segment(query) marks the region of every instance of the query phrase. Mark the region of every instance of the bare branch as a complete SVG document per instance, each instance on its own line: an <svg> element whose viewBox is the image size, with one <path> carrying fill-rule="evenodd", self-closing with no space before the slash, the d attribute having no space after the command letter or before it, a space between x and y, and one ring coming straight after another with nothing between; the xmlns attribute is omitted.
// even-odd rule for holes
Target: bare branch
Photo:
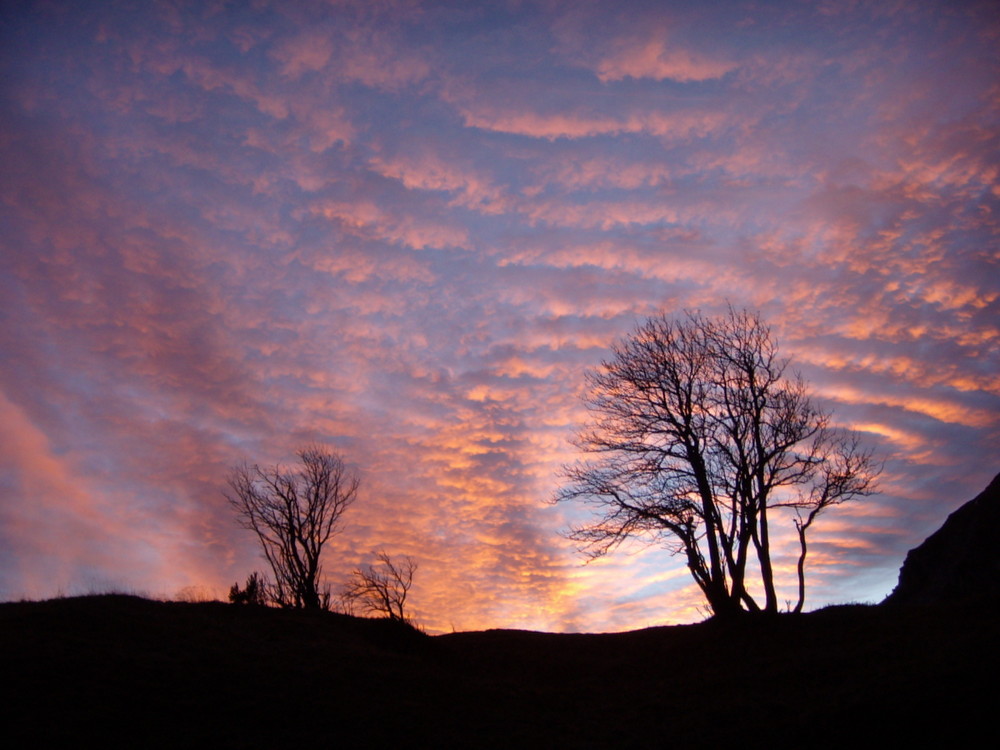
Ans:
<svg viewBox="0 0 1000 750"><path fill-rule="evenodd" d="M228 479L231 490L226 497L237 513L240 524L255 533L276 580L268 589L273 602L279 606L316 609L329 607L329 590L321 590L319 583L322 573L320 561L323 545L340 530L342 515L356 499L360 483L359 477L345 465L341 457L319 446L311 446L297 451L301 466L295 471L278 466L268 469L243 464L233 469Z"/></svg>
<svg viewBox="0 0 1000 750"><path fill-rule="evenodd" d="M397 621L410 621L405 609L407 597L417 565L409 556L405 556L401 562L393 562L387 553L380 551L375 554L380 564L376 566L371 565L353 570L351 579L342 595L349 611L353 611L357 607L366 612L381 615Z"/></svg>
<svg viewBox="0 0 1000 750"><path fill-rule="evenodd" d="M771 552L769 510L788 506L800 513L800 535L824 508L873 492L878 469L853 436L831 429L830 417L812 404L806 384L780 355L770 330L757 314L729 309L728 314L715 319L688 312L680 321L654 316L612 347L612 358L587 375L592 423L581 431L576 446L595 457L563 469L567 482L554 501L583 503L596 511L595 520L568 533L591 558L609 553L626 539L637 537L666 544L686 556L689 569L716 614L728 614L740 609L777 611ZM747 570L757 568L765 598L762 607L747 592Z"/></svg>

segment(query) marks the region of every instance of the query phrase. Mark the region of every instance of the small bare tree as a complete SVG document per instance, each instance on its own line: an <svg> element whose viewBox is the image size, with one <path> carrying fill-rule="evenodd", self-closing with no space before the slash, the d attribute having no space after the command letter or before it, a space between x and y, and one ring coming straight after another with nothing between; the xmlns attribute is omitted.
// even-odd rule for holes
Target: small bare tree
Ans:
<svg viewBox="0 0 1000 750"><path fill-rule="evenodd" d="M319 582L322 573L320 558L324 544L340 530L342 513L356 500L360 478L346 466L341 457L319 446L310 446L297 452L301 465L295 471L278 466L268 469L245 464L234 468L229 477L231 492L225 495L237 512L241 526L256 534L276 580L269 587L269 598L278 606L309 609L330 609L330 593L320 589Z"/></svg>
<svg viewBox="0 0 1000 750"><path fill-rule="evenodd" d="M394 563L383 550L375 554L380 564L376 566L370 565L354 570L351 579L342 595L350 610L356 604L364 611L385 616L393 620L409 622L409 618L404 610L407 597L417 565L409 556L404 557L402 563Z"/></svg>

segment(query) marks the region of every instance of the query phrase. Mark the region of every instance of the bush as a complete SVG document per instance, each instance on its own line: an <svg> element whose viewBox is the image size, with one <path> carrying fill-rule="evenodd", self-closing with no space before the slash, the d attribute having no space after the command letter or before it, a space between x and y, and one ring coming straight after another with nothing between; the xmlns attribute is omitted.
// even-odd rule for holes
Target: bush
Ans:
<svg viewBox="0 0 1000 750"><path fill-rule="evenodd" d="M255 571L248 578L244 588L240 589L238 582L233 584L229 593L229 601L234 604L246 604L260 606L266 606L268 602L268 583L263 575Z"/></svg>

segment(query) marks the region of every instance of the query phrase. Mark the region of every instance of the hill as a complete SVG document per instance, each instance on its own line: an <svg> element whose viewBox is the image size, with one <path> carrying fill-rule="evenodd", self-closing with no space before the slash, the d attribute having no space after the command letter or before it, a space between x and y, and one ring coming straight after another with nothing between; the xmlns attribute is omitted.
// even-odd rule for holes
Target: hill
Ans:
<svg viewBox="0 0 1000 750"><path fill-rule="evenodd" d="M1000 523L1000 473L982 492L952 513L940 528L907 554L900 572L898 585L886 599L886 603L900 604L954 603L1000 598L1000 559L997 555L994 531Z"/></svg>
<svg viewBox="0 0 1000 750"><path fill-rule="evenodd" d="M655 628L616 634L554 634L497 630L430 637L388 621L207 603L170 603L113 595L0 604L0 666L12 694L3 703L3 734L19 746L84 744L94 739L104 746L169 747L421 746L434 747L709 747L724 742L776 746L831 746L860 740L941 739L953 744L991 725L993 694L981 686L992 683L999 665L995 634L1000 624L997 607L837 607L799 616Z"/></svg>

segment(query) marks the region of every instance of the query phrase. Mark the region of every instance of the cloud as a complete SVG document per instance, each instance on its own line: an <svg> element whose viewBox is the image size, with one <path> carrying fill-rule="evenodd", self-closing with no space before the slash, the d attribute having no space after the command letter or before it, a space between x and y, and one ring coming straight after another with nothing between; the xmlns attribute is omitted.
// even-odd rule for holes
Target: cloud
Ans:
<svg viewBox="0 0 1000 750"><path fill-rule="evenodd" d="M651 78L655 80L669 79L681 82L699 82L719 78L735 69L736 64L712 58L684 48L662 37L662 31L645 38L620 39L611 44L613 51L599 59L594 67L600 81L614 81L626 78Z"/></svg>
<svg viewBox="0 0 1000 750"><path fill-rule="evenodd" d="M310 71L321 71L326 68L333 54L334 42L332 35L323 30L313 29L293 37L283 39L274 46L271 52L272 56L279 62L282 75L293 78L299 78L304 73Z"/></svg>
<svg viewBox="0 0 1000 750"><path fill-rule="evenodd" d="M402 244L415 249L438 248L467 248L469 240L467 232L461 228L414 216L402 216L385 210L372 202L349 202L321 201L313 204L311 212L338 223L345 231L360 237L372 237Z"/></svg>
<svg viewBox="0 0 1000 750"><path fill-rule="evenodd" d="M461 107L466 126L504 133L553 140L561 138L579 138L636 133L647 133L667 139L683 139L706 136L721 127L725 120L723 113L684 111L672 113L635 111L626 115L579 112L563 113L499 110L487 104L478 103Z"/></svg>
<svg viewBox="0 0 1000 750"><path fill-rule="evenodd" d="M310 73L322 74L346 82L355 82L376 88L395 91L426 78L431 70L430 65L419 52L402 47L392 33L385 30L361 25L344 27L332 22L299 34L278 40L271 49L270 55L278 61L280 74L295 81Z"/></svg>
<svg viewBox="0 0 1000 750"><path fill-rule="evenodd" d="M501 189L494 184L490 176L472 167L458 164L458 159L445 159L430 151L417 154L408 153L389 156L377 155L370 160L370 167L376 172L386 177L400 181L409 190L441 191L453 195L448 204L488 214L493 214L505 211L510 201Z"/></svg>
<svg viewBox="0 0 1000 750"><path fill-rule="evenodd" d="M414 612L433 631L481 627L603 630L698 619L700 599L679 559L637 543L625 554L584 567L559 530L583 517L579 508L549 506L562 466L578 457L571 438L586 420L584 376L645 314L758 307L838 425L857 427L887 456L883 495L832 512L816 537L814 604L885 594L903 554L990 479L1000 406L997 260L996 82L989 60L997 27L979 9L841 7L835 16L792 3L756 8L675 4L610 13L601 3L450 10L432 3L260 3L206 14L179 6L130 7L114 2L84 7L29 3L3 32L5 97L0 109L0 316L0 389L3 591L44 595L133 572L122 584L166 594L191 585L219 594L262 564L252 538L237 527L223 497L227 468L239 461L286 462L303 442L329 444L363 473L363 495L331 549L326 569L334 586L375 548L417 559ZM774 531L783 571L794 558L795 537Z"/></svg>
<svg viewBox="0 0 1000 750"><path fill-rule="evenodd" d="M618 18L610 18L595 4L582 4L572 12L564 14L554 21L553 28L559 52L575 63L594 72L600 81L607 83L630 78L685 83L699 83L718 79L737 68L737 64L718 51L718 43L705 28L731 23L723 10L710 21L691 9L676 5L651 12L649 8L636 8ZM593 24L602 24L602 34L593 34Z"/></svg>

